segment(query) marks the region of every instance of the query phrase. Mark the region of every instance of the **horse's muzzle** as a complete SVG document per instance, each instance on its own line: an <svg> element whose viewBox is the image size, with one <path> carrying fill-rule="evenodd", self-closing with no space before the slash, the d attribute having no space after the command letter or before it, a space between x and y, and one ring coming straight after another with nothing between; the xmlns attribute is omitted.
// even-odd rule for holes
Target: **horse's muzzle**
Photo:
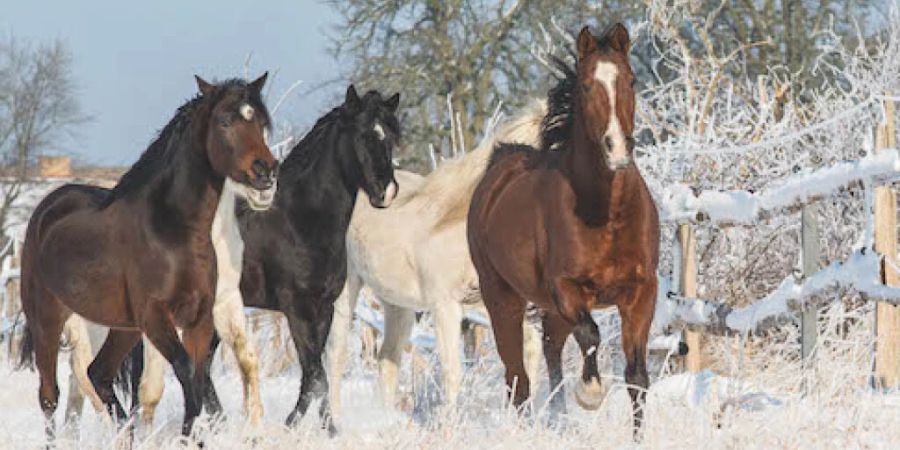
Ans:
<svg viewBox="0 0 900 450"><path fill-rule="evenodd" d="M398 183L393 178L379 198L376 202L375 199L371 199L372 205L377 208L385 208L389 207L397 196L399 189Z"/></svg>

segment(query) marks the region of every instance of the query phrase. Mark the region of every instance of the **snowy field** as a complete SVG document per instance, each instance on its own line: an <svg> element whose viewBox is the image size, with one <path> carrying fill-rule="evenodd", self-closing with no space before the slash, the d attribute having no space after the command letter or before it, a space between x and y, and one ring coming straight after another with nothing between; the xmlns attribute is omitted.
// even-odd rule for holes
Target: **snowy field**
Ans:
<svg viewBox="0 0 900 450"><path fill-rule="evenodd" d="M450 412L441 407L438 365L434 356L424 352L430 363L413 395L410 357L405 359L401 389L409 401L402 412L381 408L374 363L360 359L358 339L344 383L343 417L338 420L339 435L330 438L310 416L292 430L281 425L297 397L299 372L295 365L279 374L264 376L261 387L266 410L263 425L253 430L241 418L241 388L238 373L218 358L212 374L228 416L217 424L201 418L196 435L213 449L374 448L408 449L511 448L893 448L900 439L900 394L874 392L867 386L871 365L871 308L865 306L850 313L836 306L822 318L818 365L815 370L801 371L798 359L797 330L789 327L764 339L741 341L737 338L712 338L708 341L711 369L697 374L671 374L658 358L650 362L654 374L648 398L645 435L640 445L632 440L630 428L630 402L621 380L623 365L618 347L616 314L601 317L605 347L600 353L603 372L613 387L600 411L581 411L570 396L570 414L555 423L549 423L542 407L547 395L546 375L541 374L537 405L538 414L520 419L505 407L501 366L492 347L467 369L458 409ZM0 372L0 448L41 448L44 443L42 417L37 402L37 373L12 370L5 360ZM196 444L180 437L182 406L180 390L169 370L165 394L152 429L139 428L134 449L196 448ZM58 448L114 449L115 435L88 407L80 424L63 426ZM567 345L567 382L572 383L580 365L575 344ZM61 400L66 398L69 368L67 353L60 355ZM277 356L263 352L263 372L271 371L265 362ZM812 387L807 395L802 395L804 381Z"/></svg>

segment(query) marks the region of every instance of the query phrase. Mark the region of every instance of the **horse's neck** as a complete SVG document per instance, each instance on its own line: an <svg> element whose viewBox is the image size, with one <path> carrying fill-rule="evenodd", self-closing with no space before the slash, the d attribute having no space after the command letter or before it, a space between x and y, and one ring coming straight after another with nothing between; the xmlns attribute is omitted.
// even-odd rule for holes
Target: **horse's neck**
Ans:
<svg viewBox="0 0 900 450"><path fill-rule="evenodd" d="M615 171L609 169L605 161L602 148L588 139L580 124L576 120L570 146L563 158L563 171L571 184L576 196L578 213L591 222L605 223L625 213L633 202L629 201L638 193L639 177L633 176L633 168L623 169Z"/></svg>
<svg viewBox="0 0 900 450"><path fill-rule="evenodd" d="M179 156L166 173L155 180L152 189L165 193L162 197L154 194L146 196L151 205L151 212L163 221L180 221L169 225L185 227L201 238L209 238L209 233L218 203L223 181L213 174L200 148L189 145L189 148L178 149Z"/></svg>
<svg viewBox="0 0 900 450"><path fill-rule="evenodd" d="M350 174L341 167L338 149L319 149L319 155L311 162L310 167L302 169L300 173L290 174L293 179L288 182L290 186L286 191L287 197L283 199L288 202L290 213L293 219L299 221L307 221L312 214L319 223L327 222L333 226L345 228L349 226L350 217L357 197L358 189L356 180L351 180ZM280 180L279 187L284 186Z"/></svg>

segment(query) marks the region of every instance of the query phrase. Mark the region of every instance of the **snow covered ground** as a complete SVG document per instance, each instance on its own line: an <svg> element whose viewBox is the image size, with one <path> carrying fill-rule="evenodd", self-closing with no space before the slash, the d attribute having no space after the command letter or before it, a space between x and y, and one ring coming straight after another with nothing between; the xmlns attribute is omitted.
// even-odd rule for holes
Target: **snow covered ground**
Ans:
<svg viewBox="0 0 900 450"><path fill-rule="evenodd" d="M299 377L296 368L264 378L261 389L266 409L263 425L256 430L244 425L241 415L241 391L238 373L219 361L214 368L214 377L228 417L221 423L198 422L198 436L213 449L374 448L446 449L475 448L893 448L900 439L900 394L873 392L867 382L871 359L871 309L865 306L849 314L836 308L823 316L820 355L815 371L801 371L797 355L796 329L741 344L737 337L709 340L708 351L715 355L714 369L695 374L670 374L659 360L650 361L654 374L648 400L645 435L641 444L634 444L630 430L630 401L621 383L622 365L614 313L606 318L601 364L614 387L600 411L584 412L569 398L570 414L558 423L548 424L542 406L547 394L544 374L537 402L538 413L531 418L517 418L505 405L502 390L502 368L492 347L467 370L458 410L445 412L436 398L440 392L436 359L431 355L415 394L411 395L411 362L406 357L401 388L411 400L404 411L388 411L380 406L374 366L355 355L343 386L343 416L337 423L340 433L332 439L309 417L292 430L281 424L296 400ZM42 417L37 402L37 374L13 371L6 360L0 363L0 449L39 448L43 445ZM196 443L184 441L179 434L182 413L180 389L169 372L165 394L152 430L139 429L135 449L195 448ZM86 410L80 426L66 426L59 439L59 448L112 448L114 434L92 411ZM567 345L566 373L571 383L580 365L574 343ZM60 381L68 380L67 354L60 357ZM813 387L807 396L801 395L804 381ZM67 383L61 383L61 399L66 399Z"/></svg>

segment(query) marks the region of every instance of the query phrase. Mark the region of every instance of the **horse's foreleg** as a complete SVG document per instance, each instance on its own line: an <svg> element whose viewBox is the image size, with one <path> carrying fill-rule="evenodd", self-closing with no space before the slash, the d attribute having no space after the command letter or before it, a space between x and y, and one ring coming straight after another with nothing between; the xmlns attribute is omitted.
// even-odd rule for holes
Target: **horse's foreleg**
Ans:
<svg viewBox="0 0 900 450"><path fill-rule="evenodd" d="M575 388L575 397L580 406L590 411L599 408L606 394L602 385L597 364L597 353L600 343L600 337L599 330L591 315L590 309L593 303L593 299L586 295L580 284L566 278L560 278L555 281L554 300L561 318L573 326L574 336L580 348L583 358L582 376Z"/></svg>
<svg viewBox="0 0 900 450"><path fill-rule="evenodd" d="M333 432L328 401L328 382L322 361L322 356L330 328L333 314L333 301L327 300L312 300L321 302L318 308L310 307L305 305L301 311L293 309L286 311L291 333L302 369L302 379L299 397L296 406L289 415L286 422L289 426L295 424L307 410L313 401L322 400L319 412L324 424ZM303 313L307 314L311 317L303 317Z"/></svg>
<svg viewBox="0 0 900 450"><path fill-rule="evenodd" d="M252 425L259 425L263 412L263 406L260 398L259 383L259 362L257 353L253 344L247 333L246 319L243 309L243 302L239 291L235 287L217 295L216 302L213 311L216 331L225 343L231 347L237 360L240 369L244 391L244 411Z"/></svg>
<svg viewBox="0 0 900 450"><path fill-rule="evenodd" d="M94 389L105 405L108 413L117 421L121 422L126 419L127 414L115 395L113 383L125 358L140 338L141 333L137 331L111 329L108 334L101 348L88 368L87 372Z"/></svg>
<svg viewBox="0 0 900 450"><path fill-rule="evenodd" d="M598 366L598 352L601 341L599 330L590 313L585 311L580 316L574 330L575 338L580 348L583 358L582 375L575 389L575 396L580 406L591 411L599 408L605 398L607 391L606 387L602 384Z"/></svg>
<svg viewBox="0 0 900 450"><path fill-rule="evenodd" d="M194 375L193 380L194 386L197 390L202 404L208 392L206 384L208 376L208 364L212 356L210 351L213 347L214 335L214 326L212 317L202 319L191 327L184 329L182 336L184 346L190 357L194 365ZM218 402L217 397L214 401Z"/></svg>
<svg viewBox="0 0 900 450"><path fill-rule="evenodd" d="M622 342L626 361L625 378L632 401L633 407L634 431L636 438L643 422L643 411L645 403L646 391L649 385L649 380L646 364L648 336L655 309L655 302L657 285L653 283L637 287L628 302L619 305L619 310L622 320Z"/></svg>
<svg viewBox="0 0 900 450"><path fill-rule="evenodd" d="M348 273L348 280L344 290L335 302L334 307L333 319L328 339L326 352L328 368L327 377L330 383L329 396L332 414L336 417L340 417L341 411L341 389L343 374L347 358L347 336L350 331L352 319L356 306L361 285L361 281L353 273Z"/></svg>
<svg viewBox="0 0 900 450"><path fill-rule="evenodd" d="M387 408L394 408L396 404L396 393L398 385L398 374L402 359L403 348L407 342L415 321L415 315L414 311L382 302L385 322L384 338L378 356L382 402Z"/></svg>
<svg viewBox="0 0 900 450"><path fill-rule="evenodd" d="M201 404L200 392L195 382L196 368L187 350L180 340L170 314L165 310L163 305L158 304L150 307L145 314L143 328L148 338L155 347L172 366L176 376L183 389L185 411L182 429L183 435L189 435L194 421L201 411ZM212 324L209 324L209 336L202 347L208 348L212 332ZM200 341L195 336L194 341Z"/></svg>
<svg viewBox="0 0 900 450"><path fill-rule="evenodd" d="M454 407L456 403L462 378L461 369L460 345L462 313L461 305L453 299L445 299L437 304L433 311L435 331L439 354L441 361L442 375L446 402L449 407Z"/></svg>
<svg viewBox="0 0 900 450"><path fill-rule="evenodd" d="M566 340L574 327L559 315L554 313L546 313L543 318L543 350L549 378L550 400L549 404L551 416L566 413L565 389L563 383L563 374L561 360L562 353Z"/></svg>
<svg viewBox="0 0 900 450"><path fill-rule="evenodd" d="M208 353L206 358L202 365L203 382L202 383L202 393L201 393L203 404L207 412L212 416L220 416L224 412L216 390L211 378L211 368L215 353L220 343L220 339L217 333L213 332ZM246 384L245 386L245 397L246 395Z"/></svg>
<svg viewBox="0 0 900 450"><path fill-rule="evenodd" d="M530 382L524 366L523 355L523 322L525 315L525 302L515 294L508 285L488 268L484 268L486 273L479 273L480 277L479 283L484 303L491 319L492 328L498 353L505 366L505 379L512 401L516 407L521 407L530 396Z"/></svg>
<svg viewBox="0 0 900 450"><path fill-rule="evenodd" d="M148 427L152 427L154 420L155 410L162 397L164 389L164 373L166 360L163 356L150 341L146 339L143 346L144 360L144 368L139 386L139 393L138 397L142 406L141 419L144 425Z"/></svg>

